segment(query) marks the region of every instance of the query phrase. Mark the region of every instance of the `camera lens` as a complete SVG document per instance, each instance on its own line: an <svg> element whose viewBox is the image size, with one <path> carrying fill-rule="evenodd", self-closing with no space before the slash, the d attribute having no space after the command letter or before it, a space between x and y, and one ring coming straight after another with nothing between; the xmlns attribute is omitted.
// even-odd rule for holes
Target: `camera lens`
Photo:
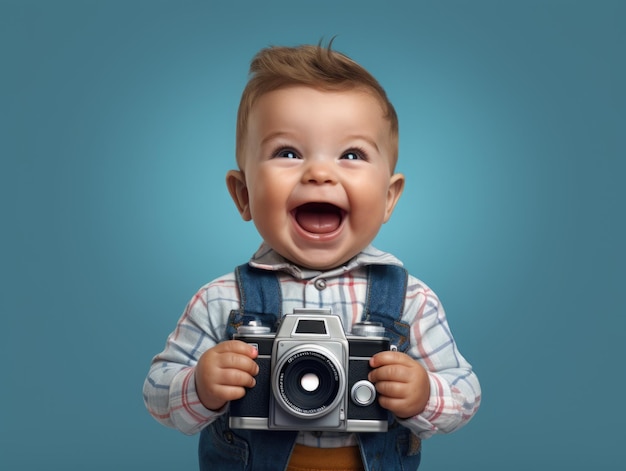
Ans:
<svg viewBox="0 0 626 471"><path fill-rule="evenodd" d="M330 412L341 398L345 383L343 371L339 366L335 357L330 352L326 352L321 348L309 345L305 345L286 353L277 367L277 373L275 387L275 396L282 407L292 414L308 417L318 417Z"/></svg>
<svg viewBox="0 0 626 471"><path fill-rule="evenodd" d="M301 385L303 389L309 392L315 391L319 387L320 381L319 377L313 373L307 373L302 376L301 381Z"/></svg>

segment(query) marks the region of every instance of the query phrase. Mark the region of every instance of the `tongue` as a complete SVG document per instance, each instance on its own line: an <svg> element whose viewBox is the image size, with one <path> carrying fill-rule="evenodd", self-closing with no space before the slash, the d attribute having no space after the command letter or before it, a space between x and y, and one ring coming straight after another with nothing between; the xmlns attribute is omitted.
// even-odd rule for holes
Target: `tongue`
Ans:
<svg viewBox="0 0 626 471"><path fill-rule="evenodd" d="M312 233L316 233L320 234L332 232L338 228L341 222L341 217L338 211L327 207L324 208L312 206L308 206L298 209L296 219L299 225L305 230Z"/></svg>

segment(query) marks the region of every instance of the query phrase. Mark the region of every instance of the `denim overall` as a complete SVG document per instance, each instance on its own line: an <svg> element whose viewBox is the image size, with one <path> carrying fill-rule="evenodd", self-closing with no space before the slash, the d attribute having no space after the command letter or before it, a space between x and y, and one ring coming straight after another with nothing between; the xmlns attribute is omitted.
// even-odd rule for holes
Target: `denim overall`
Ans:
<svg viewBox="0 0 626 471"><path fill-rule="evenodd" d="M286 470L298 431L233 430L228 427L228 414L223 414L201 432L199 446L200 471L281 471ZM407 351L409 339L409 326L401 321L407 282L407 271L402 267L390 265L369 265L368 270L368 287L362 320L382 322L392 345L396 345L399 351ZM389 413L390 421L388 432L369 432L356 434L365 470L374 471L417 470L421 456L421 444L419 439L406 428L402 426ZM237 267L236 272L241 302L240 309L231 312L227 328L227 338L232 338L244 315L263 316L265 322L272 326L283 315L280 285L274 272L253 268L246 264Z"/></svg>

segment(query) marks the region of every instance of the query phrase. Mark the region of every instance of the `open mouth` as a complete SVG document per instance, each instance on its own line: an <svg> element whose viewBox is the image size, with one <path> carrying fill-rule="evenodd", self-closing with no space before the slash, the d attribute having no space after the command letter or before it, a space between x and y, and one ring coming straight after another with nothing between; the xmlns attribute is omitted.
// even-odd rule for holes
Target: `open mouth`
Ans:
<svg viewBox="0 0 626 471"><path fill-rule="evenodd" d="M297 207L294 211L295 220L302 229L308 232L316 234L328 234L337 230L341 225L344 216L344 212L341 208L329 203L307 203Z"/></svg>

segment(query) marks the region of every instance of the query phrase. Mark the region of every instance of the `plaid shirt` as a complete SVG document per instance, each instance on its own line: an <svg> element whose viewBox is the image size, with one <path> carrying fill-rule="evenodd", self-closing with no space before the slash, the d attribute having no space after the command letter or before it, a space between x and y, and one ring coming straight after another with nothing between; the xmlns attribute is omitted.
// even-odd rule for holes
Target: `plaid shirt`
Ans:
<svg viewBox="0 0 626 471"><path fill-rule="evenodd" d="M195 366L202 353L224 340L229 313L240 306L239 295L234 273L230 273L203 286L190 301L178 322L175 330L169 335L164 351L155 356L144 385L144 400L151 415L164 425L175 428L186 434L197 433L226 411L226 407L218 411L207 410L200 402L195 387ZM428 372L430 381L430 398L424 411L415 417L399 421L422 439L439 432L444 433L458 429L474 415L480 404L480 386L471 366L458 351L448 326L444 311L436 295L423 283L414 277L409 277L402 320L411 326L410 347L406 353L420 362ZM249 263L256 267L276 271L279 278L283 300L283 312L292 312L294 308L329 308L340 317L347 331L361 318L367 286L366 266L372 264L403 264L392 255L378 250L370 246L343 266L324 272L305 269L292 264L263 244ZM326 448L353 445L357 442L352 433L328 432L320 433L300 432L297 443Z"/></svg>

